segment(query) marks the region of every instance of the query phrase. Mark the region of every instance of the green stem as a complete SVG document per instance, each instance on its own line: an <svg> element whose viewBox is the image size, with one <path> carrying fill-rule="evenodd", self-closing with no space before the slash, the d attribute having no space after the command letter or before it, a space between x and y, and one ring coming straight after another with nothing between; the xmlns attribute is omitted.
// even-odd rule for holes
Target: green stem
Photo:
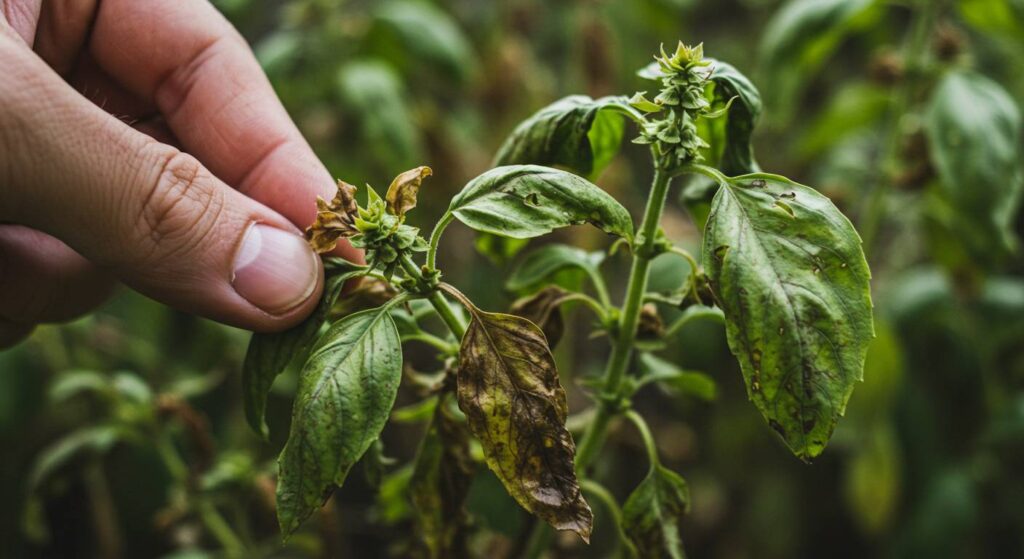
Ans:
<svg viewBox="0 0 1024 559"><path fill-rule="evenodd" d="M430 236L428 251L426 257L426 266L428 270L436 270L436 254L442 233L445 229L454 219L454 215L447 211L436 224Z"/></svg>
<svg viewBox="0 0 1024 559"><path fill-rule="evenodd" d="M587 295L582 293L570 293L558 299L558 303L562 304L567 302L576 301L582 302L593 310L602 324L605 322L607 315L607 306Z"/></svg>
<svg viewBox="0 0 1024 559"><path fill-rule="evenodd" d="M708 319L713 319L721 322L725 319L721 310L713 307L691 306L684 311L682 315L667 327L663 336L664 339L668 340L687 324L695 320Z"/></svg>
<svg viewBox="0 0 1024 559"><path fill-rule="evenodd" d="M865 253L869 255L876 239L884 218L887 187L898 170L902 119L909 106L920 77L924 72L928 33L932 26L938 10L942 2L938 0L917 0L911 7L914 13L912 26L904 45L905 77L893 97L889 115L889 127L886 135L880 177L868 185L868 191L862 212L859 227Z"/></svg>
<svg viewBox="0 0 1024 559"><path fill-rule="evenodd" d="M623 309L620 315L617 333L604 377L601 403L594 421L581 439L576 456L577 470L583 472L589 467L603 444L611 417L616 413L622 385L631 357L644 295L646 291L657 232L666 201L671 178L659 168L655 172L650 195L633 251L633 260Z"/></svg>
<svg viewBox="0 0 1024 559"><path fill-rule="evenodd" d="M421 270L408 254L401 254L400 259L400 264L405 272L418 283L420 287L426 294L426 298L431 304L451 331L457 340L461 340L465 334L466 326L456 314L448 302L436 288L428 285ZM443 228L440 223L432 236L432 243L435 236L440 237L439 230Z"/></svg>
<svg viewBox="0 0 1024 559"><path fill-rule="evenodd" d="M600 301L602 306L607 307L611 307L611 300L605 283L600 274L588 268L587 272L599 301Z"/></svg>
<svg viewBox="0 0 1024 559"><path fill-rule="evenodd" d="M623 415L633 423L640 435L646 450L651 468L653 468L660 463L660 461L655 440L646 422L641 415L634 410L629 410Z"/></svg>
<svg viewBox="0 0 1024 559"><path fill-rule="evenodd" d="M406 335L402 337L402 342L413 341L418 341L434 347L446 355L454 355L458 353L458 348L457 346L427 332L418 332L420 333Z"/></svg>

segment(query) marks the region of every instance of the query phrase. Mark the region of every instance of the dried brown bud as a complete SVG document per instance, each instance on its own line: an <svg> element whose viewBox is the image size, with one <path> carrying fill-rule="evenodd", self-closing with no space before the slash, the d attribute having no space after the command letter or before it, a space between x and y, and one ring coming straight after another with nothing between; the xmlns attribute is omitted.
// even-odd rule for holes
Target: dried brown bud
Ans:
<svg viewBox="0 0 1024 559"><path fill-rule="evenodd" d="M332 251L336 246L338 239L350 237L360 232L355 226L354 221L358 214L357 205L355 197L356 187L339 179L337 186L337 192L334 198L329 204L321 198L317 199L317 214L315 222L306 229L306 237L313 248L317 253L326 253Z"/></svg>

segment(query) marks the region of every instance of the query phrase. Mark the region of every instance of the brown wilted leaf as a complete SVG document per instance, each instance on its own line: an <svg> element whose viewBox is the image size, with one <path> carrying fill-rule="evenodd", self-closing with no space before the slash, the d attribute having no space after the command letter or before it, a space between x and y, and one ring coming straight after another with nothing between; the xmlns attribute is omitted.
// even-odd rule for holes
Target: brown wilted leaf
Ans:
<svg viewBox="0 0 1024 559"><path fill-rule="evenodd" d="M432 175L431 167L421 166L398 175L390 185L386 194L387 209L389 213L401 217L416 206L418 192L424 178Z"/></svg>
<svg viewBox="0 0 1024 559"><path fill-rule="evenodd" d="M447 284L442 284L443 288L462 302L473 317L460 346L457 392L459 406L466 415L471 432L480 440L488 465L502 482L509 494L527 510L558 529L575 531L584 541L589 542L593 518L592 511L582 496L574 466L575 444L565 425L568 412L565 390L560 385L558 373L542 330L530 321L513 315L482 312L462 294Z"/></svg>
<svg viewBox="0 0 1024 559"><path fill-rule="evenodd" d="M642 306L637 333L637 338L643 340L654 340L659 339L664 336L665 330L664 324L657 310L656 304L649 303Z"/></svg>
<svg viewBox="0 0 1024 559"><path fill-rule="evenodd" d="M565 290L555 285L551 285L544 288L531 295L516 300L510 308L510 313L527 319L539 326L546 336L549 347L553 348L558 344L564 332L564 322L562 313L559 307L567 293Z"/></svg>
<svg viewBox="0 0 1024 559"><path fill-rule="evenodd" d="M338 239L350 237L359 232L354 224L354 220L357 215L357 205L355 197L356 187L339 179L337 183L337 193L329 204L321 198L317 197L317 214L315 222L306 229L306 237L310 244L317 253L326 253L332 251L336 246Z"/></svg>

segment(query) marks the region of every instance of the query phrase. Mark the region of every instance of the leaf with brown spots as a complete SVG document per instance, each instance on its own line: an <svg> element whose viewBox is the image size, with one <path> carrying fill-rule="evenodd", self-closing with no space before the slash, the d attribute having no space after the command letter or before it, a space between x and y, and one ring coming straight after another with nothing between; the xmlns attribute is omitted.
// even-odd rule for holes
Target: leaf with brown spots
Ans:
<svg viewBox="0 0 1024 559"><path fill-rule="evenodd" d="M354 224L354 220L357 215L357 203L355 197L356 187L339 179L337 183L337 192L330 204L318 196L317 201L317 214L315 222L306 229L306 237L313 249L318 253L322 254L332 251L340 238L347 238L359 233Z"/></svg>
<svg viewBox="0 0 1024 559"><path fill-rule="evenodd" d="M568 412L565 393L543 332L529 320L508 314L488 313L479 310L462 294L447 284L442 284L443 289L458 299L470 313L471 319L460 348L457 388L459 406L466 415L470 429L482 444L487 464L502 482L509 494L527 510L560 530L573 530L588 542L592 526L593 515L580 490L574 466L575 444L565 425Z"/></svg>
<svg viewBox="0 0 1024 559"><path fill-rule="evenodd" d="M739 360L750 398L771 426L798 457L806 461L822 453L856 383L862 376L867 346L873 336L872 311L869 284L870 275L856 230L829 199L812 189L775 175L755 174L729 179L716 194L706 228L703 259L716 301L724 313L729 346Z"/></svg>
<svg viewBox="0 0 1024 559"><path fill-rule="evenodd" d="M677 521L689 510L689 491L685 480L674 472L658 464L653 464L647 476L636 488L627 499L622 508L622 523L624 532L635 547L639 557L654 559L666 558L673 559L683 559L685 555Z"/></svg>
<svg viewBox="0 0 1024 559"><path fill-rule="evenodd" d="M432 169L424 165L400 174L394 179L386 193L387 211L392 214L401 217L408 211L416 207L418 192L423 180L427 177L432 175Z"/></svg>

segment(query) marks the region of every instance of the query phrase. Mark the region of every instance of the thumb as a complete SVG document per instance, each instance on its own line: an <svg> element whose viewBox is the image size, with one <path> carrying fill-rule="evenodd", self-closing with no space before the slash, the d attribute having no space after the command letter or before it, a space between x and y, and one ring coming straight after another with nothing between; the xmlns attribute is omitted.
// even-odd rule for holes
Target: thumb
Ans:
<svg viewBox="0 0 1024 559"><path fill-rule="evenodd" d="M0 180L0 219L34 227L56 236L97 265L107 269L132 288L175 307L253 330L276 330L295 324L313 308L322 283L321 263L294 225L272 210L230 188L207 171L195 158L155 141L110 116L71 89L31 52L0 36L0 74L8 77L0 85Z"/></svg>

